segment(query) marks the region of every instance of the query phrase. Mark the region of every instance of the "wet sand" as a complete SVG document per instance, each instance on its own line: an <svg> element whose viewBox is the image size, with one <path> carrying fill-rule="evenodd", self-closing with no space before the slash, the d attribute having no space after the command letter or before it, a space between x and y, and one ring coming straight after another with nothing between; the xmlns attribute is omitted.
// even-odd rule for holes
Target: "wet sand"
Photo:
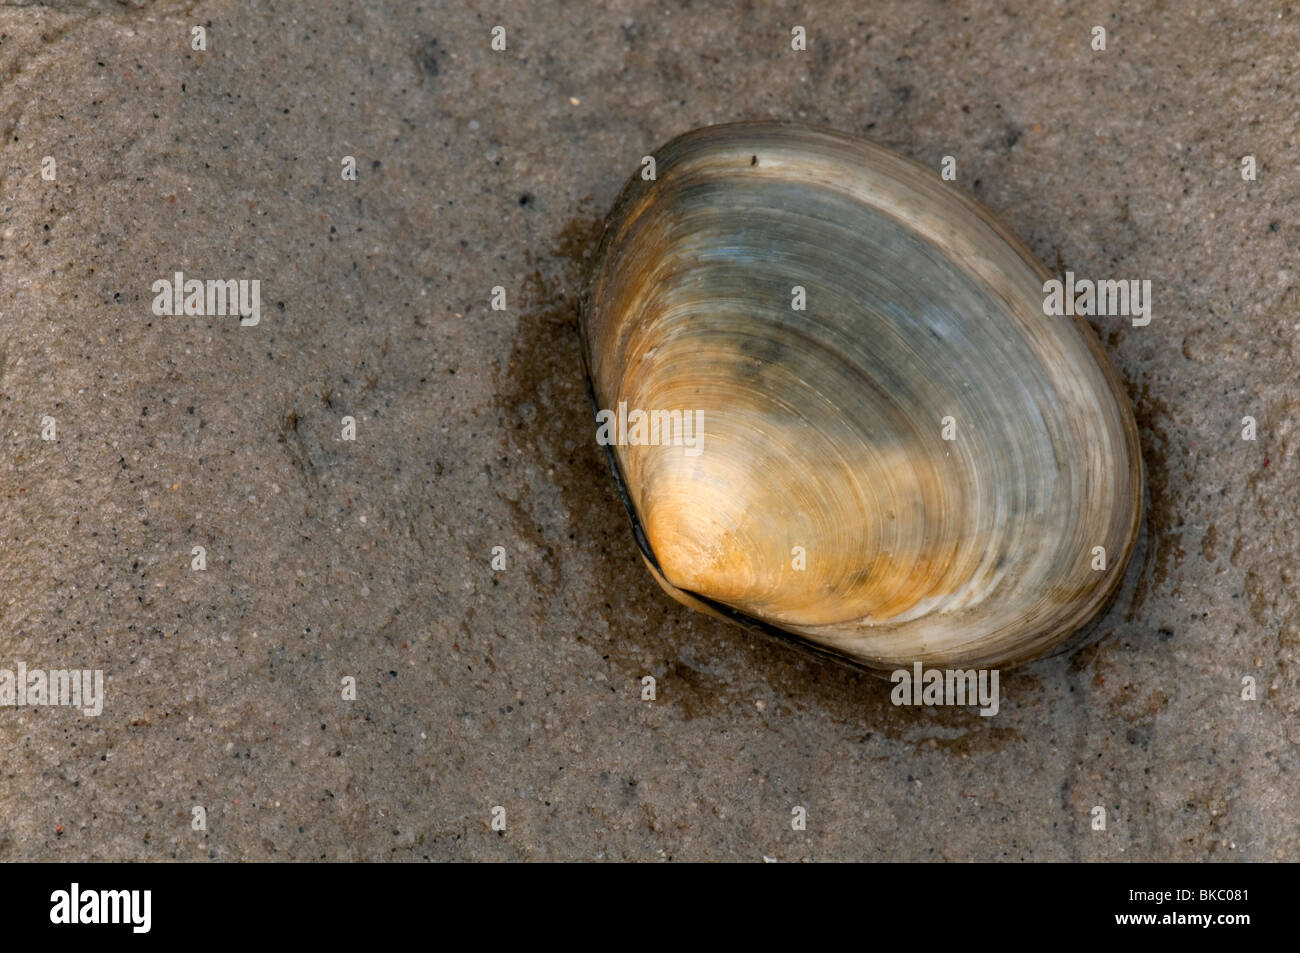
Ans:
<svg viewBox="0 0 1300 953"><path fill-rule="evenodd" d="M0 708L0 860L1264 860L1300 858L1300 521L1300 353L1300 163L1295 128L1300 17L1282 7L1188 4L1155 13L1056 10L1029 3L769 5L728 12L707 5L339 3L102 3L0 8L0 426L1 667L103 670L103 714L37 706ZM865 136L934 167L954 155L959 186L989 205L1052 270L1152 281L1152 324L1092 320L1138 411L1150 495L1145 549L1088 647L1003 675L1001 712L891 706L886 682L820 662L676 605L647 574L591 428L574 309L603 214L644 154L693 126L742 119L795 119ZM154 314L154 282L179 272L197 279L259 279L261 317ZM791 26L806 26L808 50L790 50ZM1242 417L1258 420L1258 440L1241 440ZM642 676L657 679L656 701L641 701ZM1106 26L1107 50L1091 49L1092 26ZM489 47L496 24L506 26L506 51ZM207 50L191 49L193 26L205 27Z"/></svg>

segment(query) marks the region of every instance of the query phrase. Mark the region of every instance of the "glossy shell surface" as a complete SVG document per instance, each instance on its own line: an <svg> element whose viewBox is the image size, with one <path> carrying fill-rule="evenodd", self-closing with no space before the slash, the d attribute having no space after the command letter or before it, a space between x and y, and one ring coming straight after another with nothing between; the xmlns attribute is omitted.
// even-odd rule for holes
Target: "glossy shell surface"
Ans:
<svg viewBox="0 0 1300 953"><path fill-rule="evenodd" d="M867 668L889 669L919 661L931 666L1002 667L1046 654L1096 614L1114 593L1136 541L1141 515L1142 469L1134 419L1120 381L1084 320L1044 315L1046 269L991 214L926 168L872 143L828 131L788 124L736 124L696 129L655 152L655 180L633 176L611 212L583 306L582 331L590 387L596 407L698 412L703 427L695 454L670 443L608 447L647 563L667 592L686 604L799 640Z"/></svg>

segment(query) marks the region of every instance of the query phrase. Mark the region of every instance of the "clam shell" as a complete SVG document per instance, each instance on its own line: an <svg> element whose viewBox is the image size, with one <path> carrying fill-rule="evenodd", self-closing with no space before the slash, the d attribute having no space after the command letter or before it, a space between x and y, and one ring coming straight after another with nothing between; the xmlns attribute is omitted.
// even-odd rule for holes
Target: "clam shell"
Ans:
<svg viewBox="0 0 1300 953"><path fill-rule="evenodd" d="M688 605L797 640L869 669L911 665L994 668L1045 654L1086 623L1113 596L1135 544L1141 516L1142 468L1134 418L1117 376L1083 319L1045 316L1043 284L1050 276L1028 249L982 207L910 160L857 138L792 124L733 124L691 131L656 151L656 180L633 176L611 212L583 303L581 324L589 384L597 408L700 411L704 426L697 456L670 444L608 446L646 563L669 594ZM806 290L805 311L793 308L795 285ZM1105 570L1095 569L1097 547L1104 549Z"/></svg>

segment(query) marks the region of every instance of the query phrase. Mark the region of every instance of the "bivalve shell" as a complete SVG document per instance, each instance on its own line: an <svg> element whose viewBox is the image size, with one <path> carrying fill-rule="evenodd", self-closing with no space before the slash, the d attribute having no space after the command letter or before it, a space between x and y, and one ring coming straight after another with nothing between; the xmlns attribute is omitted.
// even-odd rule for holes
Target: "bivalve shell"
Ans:
<svg viewBox="0 0 1300 953"><path fill-rule="evenodd" d="M633 175L610 215L582 310L583 352L599 423L647 564L668 593L684 603L879 670L912 664L995 668L1039 657L1081 628L1115 593L1138 536L1143 474L1134 418L1118 377L1083 319L1044 315L1045 270L1023 244L978 204L910 160L857 138L789 123L710 126L679 137L655 153L655 178Z"/></svg>

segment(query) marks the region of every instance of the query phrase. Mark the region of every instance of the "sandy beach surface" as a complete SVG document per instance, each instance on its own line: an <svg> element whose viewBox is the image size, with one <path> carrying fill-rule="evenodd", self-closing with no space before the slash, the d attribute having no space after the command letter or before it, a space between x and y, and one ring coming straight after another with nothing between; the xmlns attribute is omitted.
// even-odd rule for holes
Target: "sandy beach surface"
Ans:
<svg viewBox="0 0 1300 953"><path fill-rule="evenodd" d="M102 670L102 713L39 705L0 707L0 860L1294 860L1300 857L1300 347L1299 12L1282 4L1061 5L1027 2L741 3L100 2L0 5L0 668ZM1152 323L1092 320L1137 410L1149 487L1147 534L1123 591L1086 648L1003 674L1001 712L892 706L888 683L807 657L672 603L645 570L591 426L574 310L604 214L643 156L688 128L741 119L802 120L866 137L934 167L954 155L960 187L987 204L1055 271L1152 281ZM258 323L226 315L156 315L154 282L186 278L259 280ZM807 50L791 50L792 27L806 27Z"/></svg>

